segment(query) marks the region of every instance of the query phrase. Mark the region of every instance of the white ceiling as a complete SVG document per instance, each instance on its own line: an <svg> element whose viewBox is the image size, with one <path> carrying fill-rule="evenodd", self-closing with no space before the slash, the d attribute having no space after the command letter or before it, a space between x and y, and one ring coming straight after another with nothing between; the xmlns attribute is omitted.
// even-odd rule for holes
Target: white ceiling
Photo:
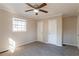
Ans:
<svg viewBox="0 0 79 59"><path fill-rule="evenodd" d="M47 3L47 6L43 7L42 9L46 10L49 12L47 14L42 12L38 12L40 13L37 15L35 15L33 11L27 12L24 11L27 10L31 9L32 8L23 3L5 3L7 4L3 3L5 4L0 4L0 9L4 9L10 11L8 12L16 13L25 17L39 19L44 19L55 16L56 15L70 16L74 16L78 14L79 12L79 3Z"/></svg>

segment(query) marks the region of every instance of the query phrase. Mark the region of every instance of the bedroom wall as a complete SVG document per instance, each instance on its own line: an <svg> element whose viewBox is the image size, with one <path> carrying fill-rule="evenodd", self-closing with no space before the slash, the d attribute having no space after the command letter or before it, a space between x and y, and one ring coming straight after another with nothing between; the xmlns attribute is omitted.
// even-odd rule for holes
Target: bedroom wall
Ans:
<svg viewBox="0 0 79 59"><path fill-rule="evenodd" d="M0 10L0 52L8 49L9 44L8 43L8 39L11 38L16 42L16 46L21 46L19 45L27 44L27 43L36 41L36 20L31 19L27 19L21 16L13 14L3 10ZM26 32L12 32L12 17L15 17L22 18L26 20L27 20L27 28L26 26L27 30Z"/></svg>
<svg viewBox="0 0 79 59"><path fill-rule="evenodd" d="M76 34L77 28L77 17L75 16L71 16L69 17L63 17L63 44L72 45L73 46L77 46L77 32Z"/></svg>
<svg viewBox="0 0 79 59"><path fill-rule="evenodd" d="M77 46L79 50L79 14L77 17Z"/></svg>

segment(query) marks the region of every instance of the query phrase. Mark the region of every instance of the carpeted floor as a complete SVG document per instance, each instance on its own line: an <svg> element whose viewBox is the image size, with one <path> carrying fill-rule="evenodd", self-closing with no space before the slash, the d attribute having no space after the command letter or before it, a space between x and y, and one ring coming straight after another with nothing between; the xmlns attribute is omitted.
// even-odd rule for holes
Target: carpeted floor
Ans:
<svg viewBox="0 0 79 59"><path fill-rule="evenodd" d="M42 43L40 42L34 42L32 43L18 47L15 51L16 52L12 53L9 51L8 51L4 53L0 54L0 56L79 56L79 50L75 47L71 46L67 46L59 47L54 45Z"/></svg>

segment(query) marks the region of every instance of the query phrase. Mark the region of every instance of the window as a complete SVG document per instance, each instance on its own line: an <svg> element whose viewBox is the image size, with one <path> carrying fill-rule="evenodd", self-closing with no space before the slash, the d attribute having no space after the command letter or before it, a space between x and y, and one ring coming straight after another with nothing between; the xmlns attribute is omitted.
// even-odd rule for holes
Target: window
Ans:
<svg viewBox="0 0 79 59"><path fill-rule="evenodd" d="M12 20L13 26L13 32L21 32L26 31L26 20L17 18L13 18L13 22Z"/></svg>

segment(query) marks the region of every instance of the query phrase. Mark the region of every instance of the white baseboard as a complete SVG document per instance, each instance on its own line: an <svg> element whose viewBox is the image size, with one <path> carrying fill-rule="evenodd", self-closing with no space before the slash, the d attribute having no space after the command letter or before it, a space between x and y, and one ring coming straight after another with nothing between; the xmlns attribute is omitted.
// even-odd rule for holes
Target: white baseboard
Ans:
<svg viewBox="0 0 79 59"><path fill-rule="evenodd" d="M77 47L77 45L75 44L64 43L62 44L69 45Z"/></svg>
<svg viewBox="0 0 79 59"><path fill-rule="evenodd" d="M17 44L16 47L17 47L28 44L36 41L33 41L35 40L31 41L25 41Z"/></svg>
<svg viewBox="0 0 79 59"><path fill-rule="evenodd" d="M36 41L33 40L31 41L26 41L16 44L16 48L17 47L27 44L34 42ZM8 48L0 48L0 52L2 52L10 49Z"/></svg>
<svg viewBox="0 0 79 59"><path fill-rule="evenodd" d="M53 45L55 44L47 43L49 42L38 41L40 42ZM58 46L62 47L62 45L56 45L54 46Z"/></svg>
<svg viewBox="0 0 79 59"><path fill-rule="evenodd" d="M0 48L0 52L2 52L10 49L8 48Z"/></svg>

